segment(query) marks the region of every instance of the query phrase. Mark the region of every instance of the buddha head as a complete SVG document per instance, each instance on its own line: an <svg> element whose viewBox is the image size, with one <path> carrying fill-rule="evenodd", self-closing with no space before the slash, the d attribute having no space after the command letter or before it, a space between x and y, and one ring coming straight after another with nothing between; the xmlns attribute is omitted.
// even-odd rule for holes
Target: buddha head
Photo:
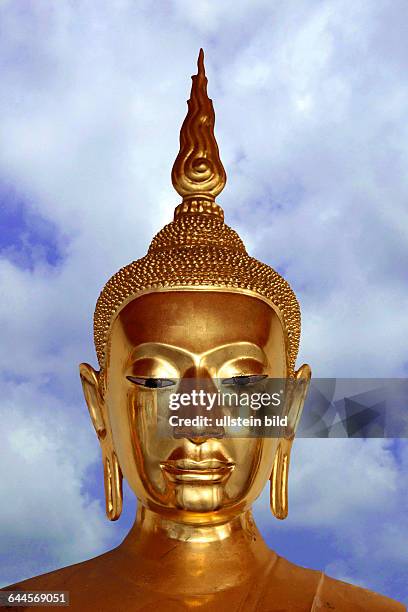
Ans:
<svg viewBox="0 0 408 612"><path fill-rule="evenodd" d="M214 109L208 97L203 55L200 50L197 75L193 76L187 115L180 133L180 150L173 167L172 182L183 201L175 208L174 219L154 237L146 256L122 268L107 282L97 302L94 319L94 338L100 368L97 372L88 364L80 364L80 374L88 409L102 449L107 517L112 520L118 519L122 508L122 474L142 505L170 519L191 525L220 524L248 510L267 482L271 480L271 510L280 520L287 515L288 468L292 443L310 377L310 369L306 364L296 371L295 365L300 335L300 311L295 295L285 280L273 269L249 256L239 235L224 223L223 209L214 201L225 185L226 179L214 134ZM157 394L177 380L205 379L210 387L219 379L244 379L248 384L264 376L303 382L290 397L286 410L293 427L289 437L245 438L211 435L162 437L157 432Z"/></svg>

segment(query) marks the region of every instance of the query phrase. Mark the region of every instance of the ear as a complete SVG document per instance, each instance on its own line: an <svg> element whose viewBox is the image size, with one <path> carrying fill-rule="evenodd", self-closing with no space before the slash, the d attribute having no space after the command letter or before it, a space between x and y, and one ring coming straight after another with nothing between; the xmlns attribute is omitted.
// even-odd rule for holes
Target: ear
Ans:
<svg viewBox="0 0 408 612"><path fill-rule="evenodd" d="M106 507L106 513L108 518L113 521L119 519L122 509L123 496L122 493L122 474L113 444L111 431L107 429L108 422L106 415L106 409L101 388L100 372L96 372L89 364L81 363L79 367L81 380L84 394L92 422L98 437L102 452L102 458L104 469L104 480Z"/></svg>
<svg viewBox="0 0 408 612"><path fill-rule="evenodd" d="M101 391L99 372L95 371L89 364L81 363L79 367L81 381L84 395L88 408L91 419L99 440L104 439L106 435L106 426L104 416L104 403Z"/></svg>
<svg viewBox="0 0 408 612"><path fill-rule="evenodd" d="M294 384L290 386L287 415L288 419L291 424L290 429L291 435L288 437L283 437L279 440L270 479L270 504L273 515L277 518L281 520L286 518L288 514L288 481L291 450L294 438L302 412L311 377L311 369L307 364L303 364L295 374Z"/></svg>
<svg viewBox="0 0 408 612"><path fill-rule="evenodd" d="M303 411L304 403L309 387L311 376L311 369L308 364L304 364L295 372L294 383L291 394L288 414L290 423L292 423L293 433L296 433L297 428Z"/></svg>

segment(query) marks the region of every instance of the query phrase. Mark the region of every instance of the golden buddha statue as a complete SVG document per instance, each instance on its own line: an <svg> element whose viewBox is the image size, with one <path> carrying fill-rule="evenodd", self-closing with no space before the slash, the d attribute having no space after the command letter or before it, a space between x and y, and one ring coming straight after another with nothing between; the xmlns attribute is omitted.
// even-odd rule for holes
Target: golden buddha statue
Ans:
<svg viewBox="0 0 408 612"><path fill-rule="evenodd" d="M202 612L235 611L395 611L405 609L401 604L375 593L332 579L323 573L299 567L282 558L267 547L251 517L251 506L270 479L271 513L280 520L287 516L288 467L293 438L158 437L155 397L160 381L186 377L214 378L264 376L305 381L292 396L288 409L292 423L298 423L311 370L307 364L295 370L300 334L300 311L296 297L286 281L270 267L250 257L237 233L224 223L223 209L214 201L225 185L226 177L214 135L214 110L207 96L203 54L200 50L197 75L193 76L192 91L180 137L180 150L172 171L172 183L183 200L175 209L174 219L155 236L146 256L121 269L107 283L98 299L94 320L95 342L100 371L83 362L80 372L86 402L102 450L107 517L116 521L122 510L122 474L139 499L135 524L120 546L101 556L22 582L7 589L69 591L71 610L170 612L194 610Z"/></svg>

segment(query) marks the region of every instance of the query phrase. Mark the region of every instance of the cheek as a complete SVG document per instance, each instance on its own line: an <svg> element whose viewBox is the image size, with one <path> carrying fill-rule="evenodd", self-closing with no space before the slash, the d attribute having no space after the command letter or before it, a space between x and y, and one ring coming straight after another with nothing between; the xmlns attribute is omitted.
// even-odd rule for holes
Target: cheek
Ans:
<svg viewBox="0 0 408 612"><path fill-rule="evenodd" d="M252 501L259 496L270 476L272 468L278 440L271 438L266 439L258 438L249 438L245 439L231 438L225 440L224 445L229 455L233 457L236 465L232 476L227 484L226 491L229 498L246 497Z"/></svg>
<svg viewBox="0 0 408 612"><path fill-rule="evenodd" d="M107 402L115 447L123 474L131 487L139 498L152 497L165 491L166 485L160 465L170 454L176 445L177 441L159 436L157 429L157 405L154 392L137 388L133 386L124 385L116 389L116 394L110 393L107 398Z"/></svg>
<svg viewBox="0 0 408 612"><path fill-rule="evenodd" d="M129 395L127 407L131 431L132 447L137 468L146 489L153 493L153 490L160 493L164 492L166 485L161 468L161 463L167 458L175 444L173 440L158 435L157 420L157 396L149 391L137 390Z"/></svg>
<svg viewBox="0 0 408 612"><path fill-rule="evenodd" d="M131 485L137 476L135 468L135 457L132 438L132 425L130 415L128 408L128 389L123 385L110 384L108 385L105 399L111 428L114 446L122 472L126 479Z"/></svg>
<svg viewBox="0 0 408 612"><path fill-rule="evenodd" d="M136 493L140 487L140 483L138 461L140 457L140 451L134 440L134 430L135 426L134 415L136 412L134 388L132 388L126 379L117 372L111 369L108 373L105 398L113 439L115 449L123 475Z"/></svg>

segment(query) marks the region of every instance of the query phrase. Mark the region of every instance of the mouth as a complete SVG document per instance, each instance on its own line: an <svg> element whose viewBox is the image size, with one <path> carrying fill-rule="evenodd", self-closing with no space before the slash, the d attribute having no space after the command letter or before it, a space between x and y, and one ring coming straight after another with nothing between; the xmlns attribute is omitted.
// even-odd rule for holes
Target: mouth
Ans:
<svg viewBox="0 0 408 612"><path fill-rule="evenodd" d="M233 471L235 464L227 461L223 461L216 459L209 459L198 461L186 458L187 459L168 460L161 463L161 467L170 482L177 484L220 484L226 481Z"/></svg>

